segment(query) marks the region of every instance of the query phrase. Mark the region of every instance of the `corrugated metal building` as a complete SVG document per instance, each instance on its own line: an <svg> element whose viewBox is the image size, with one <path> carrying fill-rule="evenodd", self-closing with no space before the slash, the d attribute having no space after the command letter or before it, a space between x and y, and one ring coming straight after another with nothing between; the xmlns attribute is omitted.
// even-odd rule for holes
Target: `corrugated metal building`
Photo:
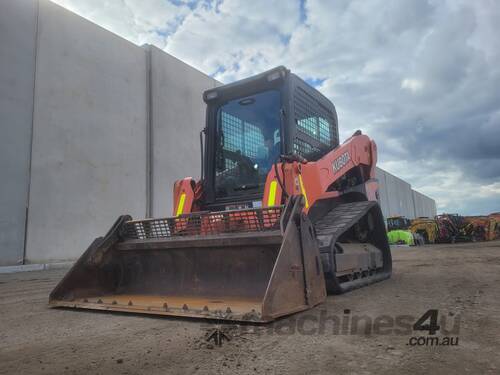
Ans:
<svg viewBox="0 0 500 375"><path fill-rule="evenodd" d="M379 201L383 213L386 218L392 216L404 216L410 219L421 217L434 217L436 214L436 204L433 199L412 189L409 183L387 172L380 168L376 168L376 176L379 182Z"/></svg>

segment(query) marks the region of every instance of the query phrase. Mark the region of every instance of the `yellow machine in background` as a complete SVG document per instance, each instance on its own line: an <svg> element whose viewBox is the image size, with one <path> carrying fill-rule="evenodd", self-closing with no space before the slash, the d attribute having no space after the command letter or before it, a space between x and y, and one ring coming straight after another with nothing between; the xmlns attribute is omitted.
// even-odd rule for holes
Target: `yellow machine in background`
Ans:
<svg viewBox="0 0 500 375"><path fill-rule="evenodd" d="M417 233L421 235L424 239L425 243L430 243L432 244L436 242L439 236L439 228L437 224L436 220L429 218L425 217L421 217L413 220L409 228L412 233Z"/></svg>

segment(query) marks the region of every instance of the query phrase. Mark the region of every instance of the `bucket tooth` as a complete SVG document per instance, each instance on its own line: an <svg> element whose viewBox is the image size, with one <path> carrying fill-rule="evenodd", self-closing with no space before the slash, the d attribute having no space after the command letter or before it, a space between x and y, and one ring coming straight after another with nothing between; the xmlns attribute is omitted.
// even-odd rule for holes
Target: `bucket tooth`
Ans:
<svg viewBox="0 0 500 375"><path fill-rule="evenodd" d="M189 310L188 306L186 305L188 304L183 304L182 309L186 311Z"/></svg>
<svg viewBox="0 0 500 375"><path fill-rule="evenodd" d="M169 311L169 307L167 303L166 302L163 304L163 308L165 311Z"/></svg>
<svg viewBox="0 0 500 375"><path fill-rule="evenodd" d="M130 300L129 299L128 306L133 306L133 302Z"/></svg>

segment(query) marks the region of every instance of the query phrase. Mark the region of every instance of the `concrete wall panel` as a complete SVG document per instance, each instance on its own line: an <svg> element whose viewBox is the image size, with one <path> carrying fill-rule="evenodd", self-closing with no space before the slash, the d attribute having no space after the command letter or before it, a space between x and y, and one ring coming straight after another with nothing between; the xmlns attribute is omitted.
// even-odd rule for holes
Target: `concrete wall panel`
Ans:
<svg viewBox="0 0 500 375"><path fill-rule="evenodd" d="M37 5L35 1L29 0L1 1L0 8L0 177L0 265L12 265L22 263L23 259L25 231L25 225L29 180L29 168L32 124L36 34Z"/></svg>
<svg viewBox="0 0 500 375"><path fill-rule="evenodd" d="M27 260L33 262L74 259L82 253L95 237L105 234L119 214L128 213L138 217L145 216L146 184L146 55L143 49L52 3L41 0L39 14L37 70L35 87L34 122L30 203L28 218Z"/></svg>
<svg viewBox="0 0 500 375"><path fill-rule="evenodd" d="M152 216L171 216L173 204L172 191L175 180L189 176L199 179L200 169L200 156L199 133L205 124L205 104L202 98L203 91L215 87L219 82L168 54L151 45L151 62L152 134L152 171L153 175L152 194Z"/></svg>

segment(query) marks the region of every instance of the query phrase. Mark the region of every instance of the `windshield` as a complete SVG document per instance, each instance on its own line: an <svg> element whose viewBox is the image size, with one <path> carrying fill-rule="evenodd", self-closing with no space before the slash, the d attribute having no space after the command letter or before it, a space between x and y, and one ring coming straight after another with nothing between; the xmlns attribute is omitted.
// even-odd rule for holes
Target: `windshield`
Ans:
<svg viewBox="0 0 500 375"><path fill-rule="evenodd" d="M219 108L217 116L216 177L215 181L216 197L218 198L259 192L263 190L268 172L280 154L281 141L280 132L280 92L276 90L272 90L230 101Z"/></svg>

